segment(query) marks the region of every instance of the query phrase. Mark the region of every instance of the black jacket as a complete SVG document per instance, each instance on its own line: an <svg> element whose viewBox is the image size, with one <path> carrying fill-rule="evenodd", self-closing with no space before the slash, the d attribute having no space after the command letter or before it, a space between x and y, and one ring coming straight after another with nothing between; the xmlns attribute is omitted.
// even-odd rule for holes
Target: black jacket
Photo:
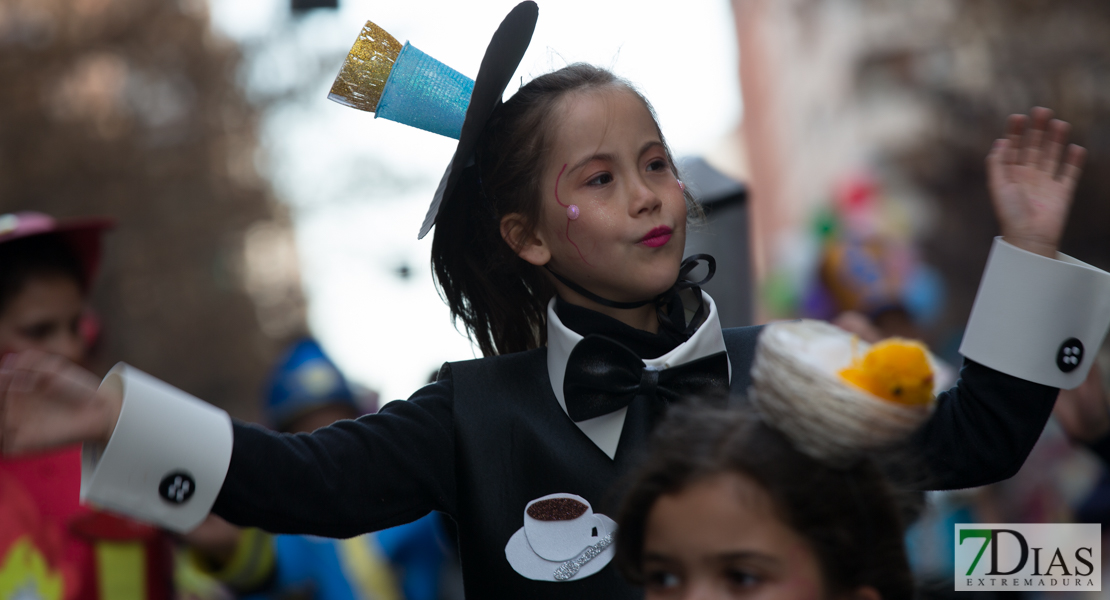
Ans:
<svg viewBox="0 0 1110 600"><path fill-rule="evenodd" d="M471 598L639 598L641 593L622 581L611 565L583 580L557 583L532 581L516 574L505 559L505 544L521 525L526 502L557 491L586 497L597 512L615 517L616 484L633 466L653 425L649 409L636 403L630 406L615 458L610 460L566 415L551 392L544 348L533 351L444 365L439 381L419 389L407 402L390 402L377 414L340 422L310 434L282 435L251 425L235 423L231 466L213 511L236 524L255 526L274 532L347 537L408 522L435 510L450 514L458 524L466 594ZM1021 467L1050 414L1058 390L1010 377L967 360L955 387L939 396L935 414L912 440L918 455L933 476L931 488L946 489L984 485L1010 477ZM733 370L732 393L743 393L751 383L749 372L759 327L725 329L725 340Z"/></svg>

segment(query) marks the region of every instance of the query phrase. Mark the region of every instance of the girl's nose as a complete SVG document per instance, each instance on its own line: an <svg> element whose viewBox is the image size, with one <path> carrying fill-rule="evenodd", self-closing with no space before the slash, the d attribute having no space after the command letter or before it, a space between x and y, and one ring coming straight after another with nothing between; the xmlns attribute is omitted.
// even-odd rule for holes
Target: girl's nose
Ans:
<svg viewBox="0 0 1110 600"><path fill-rule="evenodd" d="M73 362L80 363L84 358L86 349L84 340L75 332L66 331L52 337L47 351L64 357Z"/></svg>
<svg viewBox="0 0 1110 600"><path fill-rule="evenodd" d="M656 192L642 180L636 179L632 185L630 207L630 211L633 216L644 214L649 214L659 210L662 205L662 200Z"/></svg>
<svg viewBox="0 0 1110 600"><path fill-rule="evenodd" d="M689 582L682 596L682 600L729 600L729 596L728 592L715 582L696 579Z"/></svg>

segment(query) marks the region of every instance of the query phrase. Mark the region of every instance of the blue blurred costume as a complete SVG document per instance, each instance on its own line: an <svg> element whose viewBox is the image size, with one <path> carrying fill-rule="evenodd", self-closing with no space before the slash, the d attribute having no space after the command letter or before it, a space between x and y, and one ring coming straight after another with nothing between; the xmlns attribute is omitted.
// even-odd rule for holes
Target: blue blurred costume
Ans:
<svg viewBox="0 0 1110 600"><path fill-rule="evenodd" d="M234 558L215 576L244 597L257 600L294 596L326 600L433 600L440 595L440 573L444 565L448 544L440 514L430 513L424 517L404 525L348 539L334 539L303 535L267 535L258 530L245 530ZM313 339L305 339L294 345L280 362L272 375L264 411L267 422L277 430L289 431L296 420L322 407L336 405L346 406L359 413L354 394L340 372Z"/></svg>
<svg viewBox="0 0 1110 600"><path fill-rule="evenodd" d="M443 531L438 514L432 513L412 523L346 540L294 535L273 535L274 568L273 577L261 591L244 597L259 600L298 593L321 600L405 599L412 600L432 600L438 597L440 570L444 563Z"/></svg>

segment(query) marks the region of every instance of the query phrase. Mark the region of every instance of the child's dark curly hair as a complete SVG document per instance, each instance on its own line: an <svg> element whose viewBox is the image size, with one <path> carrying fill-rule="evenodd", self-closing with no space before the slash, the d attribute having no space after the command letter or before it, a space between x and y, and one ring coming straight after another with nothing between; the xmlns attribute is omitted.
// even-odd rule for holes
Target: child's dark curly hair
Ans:
<svg viewBox="0 0 1110 600"><path fill-rule="evenodd" d="M752 410L715 408L698 404L674 407L654 435L654 442L645 463L630 479L619 516L616 562L623 574L634 583L644 584L643 557L646 525L649 514L660 497L678 493L690 485L722 474L735 473L751 478L768 492L781 520L808 542L822 569L827 594L834 595L872 586L885 599L913 598L913 583L903 542L904 524L899 496L874 461L862 458L847 468L833 468L795 449L784 435L763 422Z"/></svg>

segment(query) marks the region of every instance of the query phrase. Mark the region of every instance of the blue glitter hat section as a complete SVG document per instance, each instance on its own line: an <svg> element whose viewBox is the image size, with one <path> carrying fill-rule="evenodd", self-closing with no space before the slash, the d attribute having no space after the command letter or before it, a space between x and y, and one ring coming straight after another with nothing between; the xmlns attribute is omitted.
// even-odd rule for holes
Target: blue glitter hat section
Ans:
<svg viewBox="0 0 1110 600"><path fill-rule="evenodd" d="M406 43L397 58L382 93L376 112L376 117L384 118L455 139L459 138L475 82L407 43Z"/></svg>

